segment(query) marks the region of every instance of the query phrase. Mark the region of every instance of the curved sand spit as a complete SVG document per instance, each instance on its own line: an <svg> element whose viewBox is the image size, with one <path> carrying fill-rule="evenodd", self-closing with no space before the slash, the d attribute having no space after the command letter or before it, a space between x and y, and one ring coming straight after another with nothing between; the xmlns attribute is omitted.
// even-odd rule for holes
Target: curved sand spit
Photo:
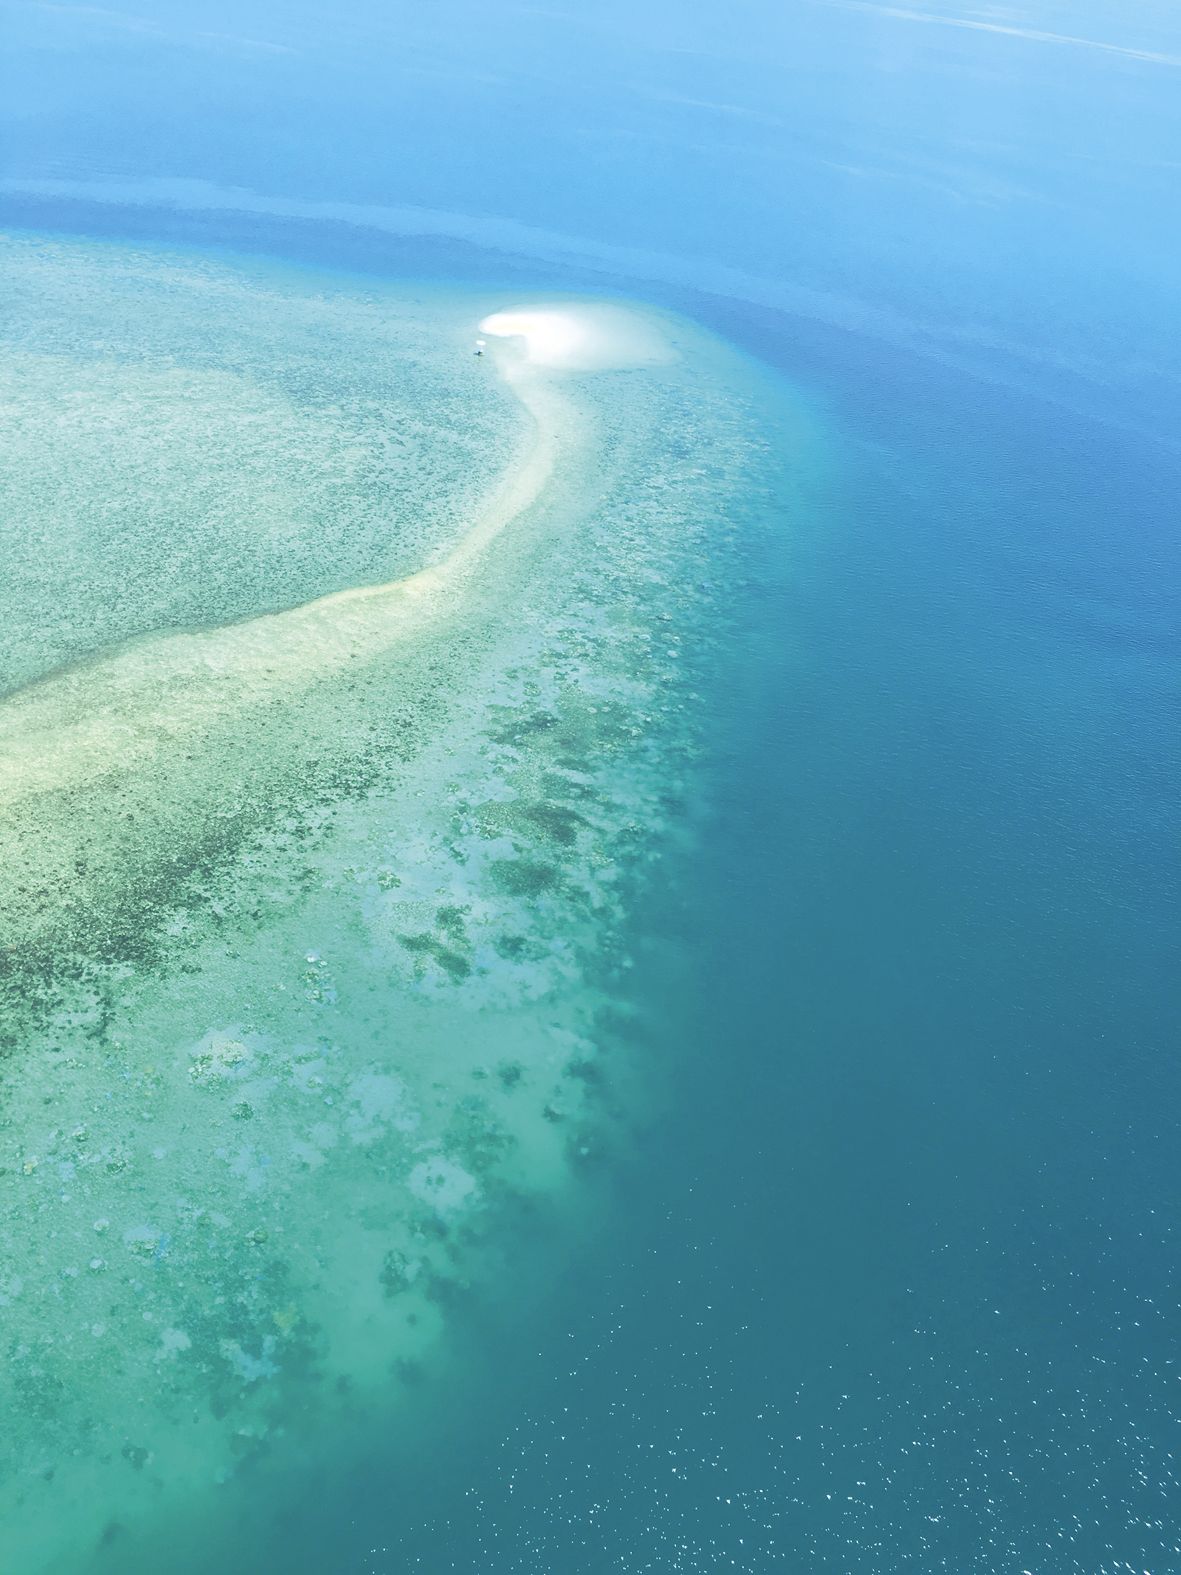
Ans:
<svg viewBox="0 0 1181 1575"><path fill-rule="evenodd" d="M531 438L494 487L480 515L444 560L396 581L332 593L290 610L211 630L146 637L97 662L50 677L9 698L0 710L0 813L24 798L94 779L112 768L126 769L162 743L176 744L187 732L274 690L318 678L352 661L368 659L405 637L441 608L475 561L511 522L538 503L564 452L571 458L585 439L577 404L545 372L615 370L670 361L675 352L655 328L621 307L519 307L484 318L481 331L503 342L491 358L531 419Z"/></svg>

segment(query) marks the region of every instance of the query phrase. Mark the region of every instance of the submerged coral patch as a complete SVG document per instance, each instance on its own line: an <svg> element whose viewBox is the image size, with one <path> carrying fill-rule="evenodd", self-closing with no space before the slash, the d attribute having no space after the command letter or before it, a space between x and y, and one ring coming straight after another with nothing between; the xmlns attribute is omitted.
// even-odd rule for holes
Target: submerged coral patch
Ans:
<svg viewBox="0 0 1181 1575"><path fill-rule="evenodd" d="M748 372L705 336L678 326L679 358L635 357L626 371L523 358L508 340L473 358L472 332L496 303L470 294L391 290L77 243L11 243L26 328L2 348L21 384L22 448L7 457L20 571L0 585L11 691L0 701L0 992L5 1002L0 1084L0 1292L6 1358L0 1376L0 1515L13 1568L118 1569L128 1550L284 1455L293 1432L323 1438L396 1408L498 1257L515 1204L558 1206L590 1158L610 1152L609 1126L631 1075L626 1039L631 906L689 820L700 729L692 678L726 628L712 590L732 569L734 500L758 484L765 444ZM73 379L82 415L67 485L45 467L58 392ZM628 333L665 343L671 329L634 308ZM65 522L41 569L33 533ZM137 451L104 458L103 431ZM33 629L27 662L14 628Z"/></svg>

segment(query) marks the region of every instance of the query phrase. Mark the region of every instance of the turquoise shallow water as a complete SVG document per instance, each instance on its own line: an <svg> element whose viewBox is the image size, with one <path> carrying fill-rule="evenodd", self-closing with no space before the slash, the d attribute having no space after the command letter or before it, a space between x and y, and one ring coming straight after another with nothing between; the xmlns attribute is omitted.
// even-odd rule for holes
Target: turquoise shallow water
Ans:
<svg viewBox="0 0 1181 1575"><path fill-rule="evenodd" d="M590 337L591 355L554 365L507 340L472 356L476 327L500 298L172 251L23 235L6 246L6 275L25 296L8 362L16 444L6 474L16 561L56 560L38 601L21 573L7 583L11 624L54 639L14 638L10 687L0 707L4 1060L0 1068L6 1431L0 1509L13 1564L48 1571L156 1566L179 1539L230 1567L250 1556L247 1523L275 1560L275 1519L296 1481L329 1479L375 1436L404 1448L436 1393L466 1382L467 1341L498 1302L528 1312L536 1228L545 1229L547 1274L560 1273L598 1221L597 1184L638 1141L656 1069L634 1044L637 909L665 862L698 846L713 722L700 684L727 659L752 497L796 499L821 462L816 421L801 400L683 317L603 301L553 300L544 313ZM343 545L395 577L339 586ZM317 476L329 497L316 524Z"/></svg>

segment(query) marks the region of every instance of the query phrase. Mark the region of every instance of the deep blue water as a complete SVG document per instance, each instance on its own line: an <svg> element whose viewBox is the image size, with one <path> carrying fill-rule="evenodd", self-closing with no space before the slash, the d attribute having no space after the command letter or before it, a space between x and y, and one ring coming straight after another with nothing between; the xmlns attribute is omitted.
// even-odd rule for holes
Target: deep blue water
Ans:
<svg viewBox="0 0 1181 1575"><path fill-rule="evenodd" d="M676 1071L676 1095L609 1183L612 1203L567 1280L482 1317L480 1361L436 1404L437 1437L379 1440L310 1500L296 1482L269 1551L275 1568L567 1575L724 1569L1166 1571L1181 1568L1178 1481L1178 790L1181 659L1176 261L1177 29L1165 8L1044 5L997 14L998 24L1109 42L1118 52L804 4L676 23L656 7L578 17L486 9L468 33L416 24L400 45L373 17L337 27L309 11L233 20L244 35L281 23L325 44L321 59L175 49L133 30L107 32L98 60L70 54L64 78L89 84L66 105L23 88L6 123L13 178L196 177L314 201L408 203L523 222L692 261L703 291L649 277L641 289L700 315L806 389L833 431L833 475L782 527L783 554L752 561L733 673L716 701L715 818L704 862L687 867L641 918L647 961L641 1053ZM637 286L618 274L335 230L192 222L13 199L17 221L244 244L350 268ZM839 302L792 314L717 291L722 265ZM93 14L27 7L19 26L82 39ZM1028 195L948 196L967 177ZM899 179L834 172L871 157ZM517 153L518 173L495 185L493 157Z"/></svg>

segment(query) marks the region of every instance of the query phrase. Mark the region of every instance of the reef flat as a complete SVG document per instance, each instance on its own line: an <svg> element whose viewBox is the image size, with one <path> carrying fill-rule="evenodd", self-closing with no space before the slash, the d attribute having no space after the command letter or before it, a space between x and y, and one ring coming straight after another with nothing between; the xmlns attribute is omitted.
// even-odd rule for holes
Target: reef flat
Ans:
<svg viewBox="0 0 1181 1575"><path fill-rule="evenodd" d="M626 1119L629 904L671 844L690 832L703 727L695 681L726 634L725 590L772 446L808 440L770 422L742 360L684 322L621 306L608 335L591 304L558 303L583 350L536 354L518 315L498 337L504 302L471 292L373 288L255 265L19 238L6 252L24 304L0 353L19 441L6 457L7 526L18 570L0 589L7 694L0 703L0 1337L3 1341L0 1519L14 1567L33 1572L125 1567L141 1538L395 1397L419 1360L446 1339L448 1306L487 1270L489 1246L520 1200L561 1197ZM491 323L485 356L470 354L479 322Z"/></svg>
<svg viewBox="0 0 1181 1575"><path fill-rule="evenodd" d="M160 628L208 627L299 604L328 591L392 579L421 565L463 531L521 421L517 401L467 356L471 326L449 301L425 287L405 297L332 289L317 276L244 262L225 268L193 254L131 252L118 247L0 236L6 307L0 326L0 402L6 427L0 466L5 616L0 631L0 693L126 639Z"/></svg>

